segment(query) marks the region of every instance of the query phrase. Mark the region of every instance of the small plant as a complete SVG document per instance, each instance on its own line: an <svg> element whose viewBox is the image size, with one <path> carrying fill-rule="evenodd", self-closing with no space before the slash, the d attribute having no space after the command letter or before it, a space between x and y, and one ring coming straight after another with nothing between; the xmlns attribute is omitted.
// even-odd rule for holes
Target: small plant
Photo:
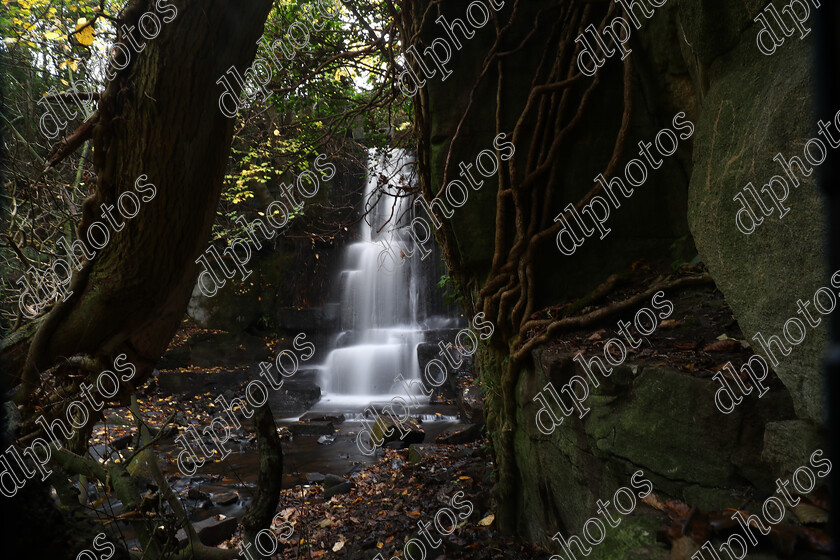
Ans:
<svg viewBox="0 0 840 560"><path fill-rule="evenodd" d="M453 280L449 275L445 274L441 276L437 286L445 291L443 292L445 304L448 306L451 305L461 297Z"/></svg>

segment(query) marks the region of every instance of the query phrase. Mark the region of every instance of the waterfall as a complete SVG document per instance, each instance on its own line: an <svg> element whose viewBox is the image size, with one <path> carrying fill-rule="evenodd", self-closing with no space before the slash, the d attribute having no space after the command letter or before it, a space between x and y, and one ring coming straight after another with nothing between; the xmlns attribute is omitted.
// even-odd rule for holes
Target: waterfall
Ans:
<svg viewBox="0 0 840 560"><path fill-rule="evenodd" d="M421 261L418 251L393 272L378 270L377 258L386 246L378 242L386 236L406 236L403 231L392 231L392 226L400 216L405 224L412 218L411 196L392 196L400 193L399 186L413 185L415 173L412 158L403 150L392 150L379 154L371 149L368 161L368 179L364 197L367 216L360 224L360 240L347 247L342 271L339 276L340 308L340 331L321 369L320 382L323 403L354 406L364 406L373 401L387 400L398 394L405 396L408 386L394 380L401 374L407 382L421 378L417 349L431 330L452 326L457 319L445 317L435 284L439 275L438 252ZM377 189L382 176L389 178L386 187ZM400 243L410 247L413 241L406 239Z"/></svg>

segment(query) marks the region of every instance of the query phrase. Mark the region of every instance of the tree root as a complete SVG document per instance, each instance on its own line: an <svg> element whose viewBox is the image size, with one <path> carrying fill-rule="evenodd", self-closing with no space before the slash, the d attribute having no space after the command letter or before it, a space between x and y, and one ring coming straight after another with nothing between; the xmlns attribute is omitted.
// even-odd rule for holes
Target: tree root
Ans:
<svg viewBox="0 0 840 560"><path fill-rule="evenodd" d="M544 332L528 341L513 353L512 358L514 362L521 362L534 347L545 342L558 331L571 329L588 327L606 318L631 308L646 300L658 291L669 290L686 287L709 284L714 284L712 277L707 274L685 277L668 282L659 283L648 289L625 300L613 303L582 316L568 317L550 323Z"/></svg>

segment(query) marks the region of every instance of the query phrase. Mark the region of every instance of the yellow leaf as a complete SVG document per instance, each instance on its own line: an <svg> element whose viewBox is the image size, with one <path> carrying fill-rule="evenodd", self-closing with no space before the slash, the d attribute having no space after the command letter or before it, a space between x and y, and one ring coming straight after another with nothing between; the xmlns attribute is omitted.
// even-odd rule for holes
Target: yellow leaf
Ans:
<svg viewBox="0 0 840 560"><path fill-rule="evenodd" d="M88 21L86 18L80 18L77 20L76 31L83 27L80 32L79 30L75 35L80 44L86 46L92 45L94 38L93 24L84 27Z"/></svg>
<svg viewBox="0 0 840 560"><path fill-rule="evenodd" d="M61 36L62 34L55 31L46 31L44 35L45 39L50 40L56 39L57 38Z"/></svg>
<svg viewBox="0 0 840 560"><path fill-rule="evenodd" d="M487 516L478 522L478 525L481 526L486 527L490 526L493 522L495 518L494 513L493 515L492 513Z"/></svg>
<svg viewBox="0 0 840 560"><path fill-rule="evenodd" d="M332 552L337 552L341 550L344 546L345 541L341 540L343 541L338 541L332 548Z"/></svg>

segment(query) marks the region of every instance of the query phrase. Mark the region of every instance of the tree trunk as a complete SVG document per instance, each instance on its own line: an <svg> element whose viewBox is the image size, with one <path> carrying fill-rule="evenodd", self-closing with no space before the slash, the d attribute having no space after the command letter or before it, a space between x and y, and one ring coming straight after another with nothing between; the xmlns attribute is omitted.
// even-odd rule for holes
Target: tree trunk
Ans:
<svg viewBox="0 0 840 560"><path fill-rule="evenodd" d="M151 370L181 322L194 284L198 267L194 261L205 248L215 215L231 141L234 121L222 115L217 102L222 88L215 82L233 65L242 70L252 61L271 0L249 2L176 0L177 17L163 25L159 36L149 42L107 86L101 98L92 135L94 164L97 177L95 193L86 199L78 232L83 240L92 222L103 221L101 204L115 205L120 193L133 190L138 177L145 175L141 183L153 183L157 192L153 200L142 202L140 212L118 232L109 226L110 242L72 278L70 299L55 305L49 313L16 339L4 341L1 355L13 383L27 372L30 379L37 380L37 373L55 364L59 358L82 353L103 357L106 364L117 354L125 351L141 373L134 381L140 381ZM128 25L136 25L141 15L154 8L152 0L133 1L122 16ZM114 211L117 223L123 219Z"/></svg>

